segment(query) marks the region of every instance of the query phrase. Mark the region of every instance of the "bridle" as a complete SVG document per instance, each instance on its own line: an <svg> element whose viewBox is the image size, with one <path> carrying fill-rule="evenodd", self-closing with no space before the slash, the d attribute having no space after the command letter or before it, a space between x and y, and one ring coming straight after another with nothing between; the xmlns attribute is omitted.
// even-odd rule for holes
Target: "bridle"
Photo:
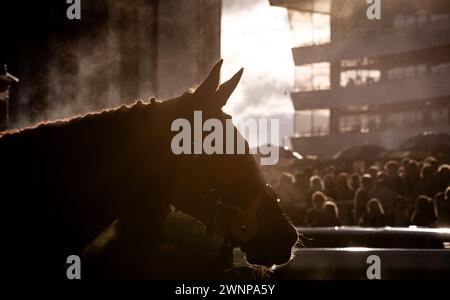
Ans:
<svg viewBox="0 0 450 300"><path fill-rule="evenodd" d="M207 226L207 231L210 233L216 233L227 239L233 239L233 236L239 236L249 228L249 211L256 215L256 211L259 207L260 203L264 197L277 198L277 194L269 184L266 184L263 190L256 193L252 200L250 201L249 206L253 208L248 211L245 211L241 208L233 204L226 203L216 189L211 189L205 197L214 204L212 209L210 210L208 218L210 222ZM220 216L228 211L235 211L235 216L241 220L238 230L232 234L222 229L219 223ZM255 233L257 233L257 229Z"/></svg>
<svg viewBox="0 0 450 300"><path fill-rule="evenodd" d="M273 199L277 199L278 198L277 194L269 184L266 184L258 191L253 192L252 198L247 204L245 209L226 201L224 196L215 188L216 185L213 181L211 190L198 197L207 203L211 203L211 207L207 208L206 217L207 222L205 225L208 234L214 234L215 233L223 237L228 243L247 242L254 238L258 232L257 211L264 196ZM219 220L222 215L227 212L234 212L235 217L226 225L231 227L230 232L221 228ZM209 167L204 165L202 168L210 175L211 171ZM199 155L193 155L193 160L201 156ZM203 159L198 162L204 164Z"/></svg>

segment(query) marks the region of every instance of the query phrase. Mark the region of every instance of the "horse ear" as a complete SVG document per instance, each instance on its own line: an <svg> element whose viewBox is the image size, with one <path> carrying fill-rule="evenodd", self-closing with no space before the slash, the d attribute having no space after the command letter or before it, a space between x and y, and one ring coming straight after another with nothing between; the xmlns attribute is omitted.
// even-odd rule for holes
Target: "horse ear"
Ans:
<svg viewBox="0 0 450 300"><path fill-rule="evenodd" d="M223 59L220 59L214 66L207 77L196 90L194 94L201 96L212 95L217 89L219 85L220 77L220 72L223 61Z"/></svg>
<svg viewBox="0 0 450 300"><path fill-rule="evenodd" d="M221 85L220 86L217 91L215 99L216 103L219 107L223 107L227 102L229 98L234 91L240 81L241 78L244 70L242 67L233 77Z"/></svg>

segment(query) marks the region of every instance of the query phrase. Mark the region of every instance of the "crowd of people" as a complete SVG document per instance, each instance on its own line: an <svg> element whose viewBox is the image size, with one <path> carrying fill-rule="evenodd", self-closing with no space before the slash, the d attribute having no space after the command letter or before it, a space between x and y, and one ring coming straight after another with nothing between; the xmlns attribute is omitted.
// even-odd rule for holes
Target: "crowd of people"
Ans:
<svg viewBox="0 0 450 300"><path fill-rule="evenodd" d="M312 227L319 226L329 226L356 225L370 227L396 226L401 227L413 225L424 227L450 227L450 165L443 164L433 157L429 157L421 162L408 158L402 160L370 165L359 172L346 172L338 167L332 165L320 170L312 168L306 168L302 170L290 173L286 172L280 175L275 186L280 198L280 204L295 225Z"/></svg>

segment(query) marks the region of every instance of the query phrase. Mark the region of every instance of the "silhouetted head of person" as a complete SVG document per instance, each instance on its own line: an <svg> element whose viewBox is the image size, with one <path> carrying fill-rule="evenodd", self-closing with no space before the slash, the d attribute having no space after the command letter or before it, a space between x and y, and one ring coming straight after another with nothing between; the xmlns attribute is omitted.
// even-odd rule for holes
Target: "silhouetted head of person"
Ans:
<svg viewBox="0 0 450 300"><path fill-rule="evenodd" d="M410 175L414 175L415 176L419 175L419 164L414 160L409 160L409 162L406 167L405 170L406 174Z"/></svg>
<svg viewBox="0 0 450 300"><path fill-rule="evenodd" d="M377 184L379 185L383 185L387 182L388 178L388 176L387 172L381 171L378 173L377 180Z"/></svg>
<svg viewBox="0 0 450 300"><path fill-rule="evenodd" d="M322 210L323 210L324 218L327 220L334 220L339 218L339 210L335 202L331 200L327 200L324 204Z"/></svg>
<svg viewBox="0 0 450 300"><path fill-rule="evenodd" d="M370 166L370 167L368 171L368 174L371 175L374 180L376 179L377 175L378 174L380 170L379 170L378 166L374 165Z"/></svg>
<svg viewBox="0 0 450 300"><path fill-rule="evenodd" d="M397 195L395 200L392 206L392 210L395 224L397 226L408 226L409 224L410 212L408 206L408 204L404 197L400 195Z"/></svg>
<svg viewBox="0 0 450 300"><path fill-rule="evenodd" d="M429 156L424 160L424 164L426 164L430 165L433 171L433 173L437 171L439 167L439 160L432 156Z"/></svg>
<svg viewBox="0 0 450 300"><path fill-rule="evenodd" d="M300 171L295 174L295 183L296 185L304 187L309 185L308 179L304 172Z"/></svg>
<svg viewBox="0 0 450 300"><path fill-rule="evenodd" d="M421 178L424 179L432 179L434 171L432 166L428 164L424 164L421 169Z"/></svg>
<svg viewBox="0 0 450 300"><path fill-rule="evenodd" d="M396 161L390 161L386 164L385 168L386 172L389 177L393 177L398 175L399 165Z"/></svg>
<svg viewBox="0 0 450 300"><path fill-rule="evenodd" d="M442 182L446 183L450 183L450 166L446 164L445 165L441 165L438 170L439 180Z"/></svg>
<svg viewBox="0 0 450 300"><path fill-rule="evenodd" d="M323 184L324 182L324 189L326 190L335 188L334 187L334 180L333 175L329 174L327 174L324 179Z"/></svg>
<svg viewBox="0 0 450 300"><path fill-rule="evenodd" d="M433 199L424 195L422 195L417 198L415 210L411 219L411 223L418 226L430 226L436 219L436 211L434 205Z"/></svg>
<svg viewBox="0 0 450 300"><path fill-rule="evenodd" d="M286 173L286 172L281 175L280 180L279 186L281 187L285 187L294 183L294 179L292 175L290 173Z"/></svg>
<svg viewBox="0 0 450 300"><path fill-rule="evenodd" d="M362 182L362 187L366 189L370 188L370 187L372 184L372 177L371 175L366 173L362 177L361 184Z"/></svg>
<svg viewBox="0 0 450 300"><path fill-rule="evenodd" d="M381 203L378 199L374 198L370 199L366 205L366 209L369 216L382 216L384 215L384 211L383 207Z"/></svg>
<svg viewBox="0 0 450 300"><path fill-rule="evenodd" d="M339 190L345 190L349 188L348 175L347 173L342 172L337 176L336 181L336 188Z"/></svg>
<svg viewBox="0 0 450 300"><path fill-rule="evenodd" d="M448 186L445 191L445 197L447 201L450 201L450 186Z"/></svg>
<svg viewBox="0 0 450 300"><path fill-rule="evenodd" d="M358 189L361 185L361 176L357 173L353 173L351 176L351 185L354 190Z"/></svg>
<svg viewBox="0 0 450 300"><path fill-rule="evenodd" d="M315 208L319 210L321 210L322 209L324 204L326 201L326 197L324 193L320 191L317 191L313 193L312 198L312 203Z"/></svg>
<svg viewBox="0 0 450 300"><path fill-rule="evenodd" d="M312 191L323 191L324 189L324 185L322 180L319 176L315 175L316 176L312 176L310 180L310 187Z"/></svg>
<svg viewBox="0 0 450 300"><path fill-rule="evenodd" d="M450 220L450 208L449 201L447 200L444 192L440 192L435 195L434 199L435 209L435 213L440 223L448 223Z"/></svg>

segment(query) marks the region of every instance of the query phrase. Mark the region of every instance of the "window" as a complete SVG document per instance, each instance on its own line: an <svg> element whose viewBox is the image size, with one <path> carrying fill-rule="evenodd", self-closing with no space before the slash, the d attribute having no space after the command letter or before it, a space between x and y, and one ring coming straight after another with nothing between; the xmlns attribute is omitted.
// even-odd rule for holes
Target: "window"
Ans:
<svg viewBox="0 0 450 300"><path fill-rule="evenodd" d="M427 65L423 64L419 65L413 65L401 67L399 67L388 70L387 75L388 75L388 79L393 80L397 79L410 78L423 77L427 75Z"/></svg>
<svg viewBox="0 0 450 300"><path fill-rule="evenodd" d="M440 64L431 66L431 74L434 75L445 75L450 74L450 63L444 63Z"/></svg>
<svg viewBox="0 0 450 300"><path fill-rule="evenodd" d="M296 111L295 116L295 133L299 136L323 136L329 134L330 118L330 109L317 109L315 110L306 110Z"/></svg>
<svg viewBox="0 0 450 300"><path fill-rule="evenodd" d="M449 124L449 111L444 109L440 109L442 110L432 110L431 113L431 120L433 125L444 125Z"/></svg>
<svg viewBox="0 0 450 300"><path fill-rule="evenodd" d="M317 64L312 64L300 66L296 66L296 78L295 89L299 91L303 91L322 90L330 88L330 63L315 63Z"/></svg>
<svg viewBox="0 0 450 300"><path fill-rule="evenodd" d="M315 45L329 43L331 34L330 31L330 15L326 14L317 13L305 12L294 10L289 10L288 14L292 32L293 36L293 47L298 47L302 46Z"/></svg>
<svg viewBox="0 0 450 300"><path fill-rule="evenodd" d="M379 70L364 70L358 69L360 70L350 70L342 72L340 82L341 86L363 85L368 84L372 84L378 81L379 81L381 73Z"/></svg>
<svg viewBox="0 0 450 300"><path fill-rule="evenodd" d="M379 114L354 114L350 115L344 115L339 118L339 131L342 133L347 133L351 132L358 133L366 133L373 132L377 130L381 127L381 120Z"/></svg>
<svg viewBox="0 0 450 300"><path fill-rule="evenodd" d="M423 123L423 111L406 111L404 112L399 112L391 113L386 116L386 120L385 125L386 129L412 128L420 127Z"/></svg>

